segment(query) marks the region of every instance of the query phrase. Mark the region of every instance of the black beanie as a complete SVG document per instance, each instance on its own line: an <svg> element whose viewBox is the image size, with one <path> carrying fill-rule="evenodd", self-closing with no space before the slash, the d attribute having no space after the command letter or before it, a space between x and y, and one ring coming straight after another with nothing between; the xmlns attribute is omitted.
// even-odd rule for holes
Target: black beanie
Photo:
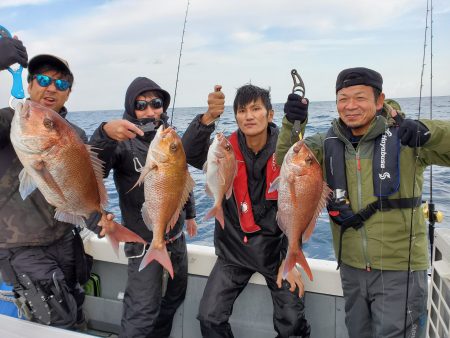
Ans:
<svg viewBox="0 0 450 338"><path fill-rule="evenodd" d="M341 89L347 87L358 85L366 85L378 89L381 93L382 89L383 80L381 75L377 72L373 70L367 68L361 67L356 67L343 70L339 73L336 82L336 93Z"/></svg>
<svg viewBox="0 0 450 338"><path fill-rule="evenodd" d="M135 117L135 106L134 106L136 98L141 94L147 91L156 91L162 94L163 100L163 112L166 112L169 106L170 102L170 94L153 81L145 77L138 77L132 81L127 90L125 97L125 102L124 104L125 110L130 116Z"/></svg>

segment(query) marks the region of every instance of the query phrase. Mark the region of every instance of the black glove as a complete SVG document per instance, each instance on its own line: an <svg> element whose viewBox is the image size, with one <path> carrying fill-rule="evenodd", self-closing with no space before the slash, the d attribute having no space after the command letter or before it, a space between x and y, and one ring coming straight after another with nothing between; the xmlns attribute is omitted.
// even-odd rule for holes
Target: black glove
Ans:
<svg viewBox="0 0 450 338"><path fill-rule="evenodd" d="M15 39L7 37L0 37L0 70L6 69L15 63L19 63L26 68L28 64L28 57L26 49L22 42L22 41Z"/></svg>
<svg viewBox="0 0 450 338"><path fill-rule="evenodd" d="M284 111L287 119L292 123L297 120L303 123L306 119L308 115L308 109L309 101L305 97L306 103L303 103L301 98L298 94L290 93L284 107Z"/></svg>
<svg viewBox="0 0 450 338"><path fill-rule="evenodd" d="M401 140L401 144L406 146L413 147L420 147L424 145L428 141L431 136L429 129L423 124L420 121L408 119L405 119L401 122L398 134L398 136Z"/></svg>

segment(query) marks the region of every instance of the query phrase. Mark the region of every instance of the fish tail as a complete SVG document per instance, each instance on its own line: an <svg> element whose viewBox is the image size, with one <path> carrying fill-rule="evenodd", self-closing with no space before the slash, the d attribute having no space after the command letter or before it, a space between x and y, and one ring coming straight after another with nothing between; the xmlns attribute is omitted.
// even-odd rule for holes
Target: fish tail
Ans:
<svg viewBox="0 0 450 338"><path fill-rule="evenodd" d="M223 230L224 228L224 214L222 206L219 204L217 205L216 205L204 216L203 220L206 220L211 218L214 217L218 220Z"/></svg>
<svg viewBox="0 0 450 338"><path fill-rule="evenodd" d="M118 258L119 256L119 242L137 242L145 244L148 243L144 239L132 231L118 223L111 220L107 225L102 224L106 227L106 237L108 241L111 245Z"/></svg>
<svg viewBox="0 0 450 338"><path fill-rule="evenodd" d="M148 264L154 260L158 261L169 273L173 280L174 276L173 267L165 245L160 249L157 249L150 246L150 248L147 252L143 258L139 267L139 271L143 270Z"/></svg>
<svg viewBox="0 0 450 338"><path fill-rule="evenodd" d="M301 249L294 253L289 249L287 254L284 268L283 273L283 279L286 279L288 272L292 270L295 266L296 263L299 263L303 268L305 272L308 276L312 282L313 278L311 270Z"/></svg>

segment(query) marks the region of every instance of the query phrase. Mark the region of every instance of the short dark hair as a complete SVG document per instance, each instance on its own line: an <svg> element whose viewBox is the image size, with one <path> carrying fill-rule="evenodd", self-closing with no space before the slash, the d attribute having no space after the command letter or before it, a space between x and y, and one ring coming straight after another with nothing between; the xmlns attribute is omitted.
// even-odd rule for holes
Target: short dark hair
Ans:
<svg viewBox="0 0 450 338"><path fill-rule="evenodd" d="M61 74L61 78L66 80L70 82L70 88L72 88L74 77L72 73L66 69L58 66L54 64L49 64L43 63L36 68L33 73L29 72L27 79L28 83L30 83L35 75L44 73L50 71L55 71L60 73Z"/></svg>
<svg viewBox="0 0 450 338"><path fill-rule="evenodd" d="M377 102L378 99L381 94L382 91L381 90L374 87L372 87L374 95L375 102Z"/></svg>
<svg viewBox="0 0 450 338"><path fill-rule="evenodd" d="M236 115L239 108L244 107L250 103L255 101L261 99L265 107L268 111L272 110L272 107L270 95L270 90L265 89L255 86L251 84L246 84L237 89L237 90L233 106L234 112Z"/></svg>

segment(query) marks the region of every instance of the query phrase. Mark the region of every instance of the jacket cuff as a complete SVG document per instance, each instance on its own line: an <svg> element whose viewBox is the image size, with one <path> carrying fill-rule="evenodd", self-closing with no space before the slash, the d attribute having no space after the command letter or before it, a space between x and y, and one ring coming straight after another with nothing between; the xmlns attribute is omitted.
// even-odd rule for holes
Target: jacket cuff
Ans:
<svg viewBox="0 0 450 338"><path fill-rule="evenodd" d="M96 234L97 234L98 238L101 238L105 236L100 236L100 233L102 229L102 227L98 225L102 217L102 213L98 212L94 212L88 217L90 218L85 219L85 223L87 228Z"/></svg>

